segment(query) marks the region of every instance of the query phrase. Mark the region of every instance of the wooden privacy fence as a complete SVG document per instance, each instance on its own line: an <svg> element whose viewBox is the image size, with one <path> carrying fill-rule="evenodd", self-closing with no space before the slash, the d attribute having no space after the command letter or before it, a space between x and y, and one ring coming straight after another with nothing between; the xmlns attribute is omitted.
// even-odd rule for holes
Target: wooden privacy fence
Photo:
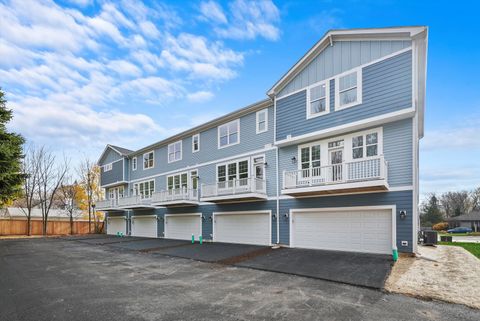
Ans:
<svg viewBox="0 0 480 321"><path fill-rule="evenodd" d="M4 219L6 220L0 220L0 235L27 235L27 220ZM47 235L53 235L70 234L70 221L48 221L47 228ZM89 233L89 221L73 221L73 234L84 234ZM42 221L38 220L32 220L30 228L31 230L31 235L42 235ZM92 232L94 232L94 222L91 223Z"/></svg>

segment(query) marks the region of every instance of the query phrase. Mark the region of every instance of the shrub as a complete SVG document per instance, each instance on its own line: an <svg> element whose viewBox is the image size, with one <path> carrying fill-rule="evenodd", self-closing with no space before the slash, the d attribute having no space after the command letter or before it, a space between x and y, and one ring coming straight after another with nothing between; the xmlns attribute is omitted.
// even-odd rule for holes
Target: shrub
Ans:
<svg viewBox="0 0 480 321"><path fill-rule="evenodd" d="M436 231L440 231L448 229L448 225L449 226L447 222L441 222L439 223L438 223L434 225L433 225L432 229Z"/></svg>

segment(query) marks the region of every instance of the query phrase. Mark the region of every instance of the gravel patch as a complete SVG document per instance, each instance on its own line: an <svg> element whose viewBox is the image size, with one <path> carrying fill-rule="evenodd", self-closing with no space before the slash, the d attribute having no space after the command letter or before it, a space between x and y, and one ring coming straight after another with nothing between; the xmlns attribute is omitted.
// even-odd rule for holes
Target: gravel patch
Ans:
<svg viewBox="0 0 480 321"><path fill-rule="evenodd" d="M386 290L392 292L400 293L422 298L433 299L462 304L475 308L480 309L480 301L478 295L480 292L480 260L464 249L460 247L452 246L439 246L435 247L419 247L417 257L402 257L395 265L385 285Z"/></svg>

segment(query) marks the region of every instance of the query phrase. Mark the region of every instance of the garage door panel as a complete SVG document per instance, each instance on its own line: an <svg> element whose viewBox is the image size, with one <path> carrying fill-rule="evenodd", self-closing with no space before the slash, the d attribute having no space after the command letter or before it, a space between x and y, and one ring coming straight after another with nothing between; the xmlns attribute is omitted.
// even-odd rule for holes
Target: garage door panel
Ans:
<svg viewBox="0 0 480 321"><path fill-rule="evenodd" d="M165 238L177 239L190 240L192 235L193 234L197 240L200 234L201 236L201 219L200 215L178 215L174 216L167 216L165 222Z"/></svg>
<svg viewBox="0 0 480 321"><path fill-rule="evenodd" d="M157 221L156 217L133 217L132 222L132 236L145 237L153 237L151 238L157 237Z"/></svg>
<svg viewBox="0 0 480 321"><path fill-rule="evenodd" d="M249 213L247 214L216 214L214 222L214 241L220 242L261 245L271 245L270 217L269 213Z"/></svg>
<svg viewBox="0 0 480 321"><path fill-rule="evenodd" d="M108 218L107 229L107 234L111 235L115 235L119 233L126 235L126 222L124 218L120 218Z"/></svg>
<svg viewBox="0 0 480 321"><path fill-rule="evenodd" d="M340 211L313 211L311 212L298 212L292 211L292 246L306 248L377 253L390 253L392 241L391 220L391 210L362 210Z"/></svg>

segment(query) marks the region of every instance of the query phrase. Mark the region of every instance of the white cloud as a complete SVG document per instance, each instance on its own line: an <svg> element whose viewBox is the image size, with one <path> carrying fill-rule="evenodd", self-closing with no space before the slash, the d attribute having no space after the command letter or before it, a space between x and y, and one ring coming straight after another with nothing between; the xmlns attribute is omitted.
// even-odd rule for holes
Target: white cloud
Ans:
<svg viewBox="0 0 480 321"><path fill-rule="evenodd" d="M196 92L195 92L187 94L187 99L192 102L199 103L207 102L207 101L211 100L214 96L214 94L212 92L208 91L198 91Z"/></svg>
<svg viewBox="0 0 480 321"><path fill-rule="evenodd" d="M271 41L275 41L279 39L281 30L277 27L280 21L280 12L273 2L269 0L257 1L236 0L229 4L228 18L226 17L222 8L219 4L213 1L203 2L200 7L201 20L211 21L214 25L214 30L221 38L240 39L253 39L261 37Z"/></svg>
<svg viewBox="0 0 480 321"><path fill-rule="evenodd" d="M224 12L222 8L219 4L214 1L209 1L205 2L200 3L200 11L202 15L205 20L209 20L213 22L225 24L228 22Z"/></svg>

